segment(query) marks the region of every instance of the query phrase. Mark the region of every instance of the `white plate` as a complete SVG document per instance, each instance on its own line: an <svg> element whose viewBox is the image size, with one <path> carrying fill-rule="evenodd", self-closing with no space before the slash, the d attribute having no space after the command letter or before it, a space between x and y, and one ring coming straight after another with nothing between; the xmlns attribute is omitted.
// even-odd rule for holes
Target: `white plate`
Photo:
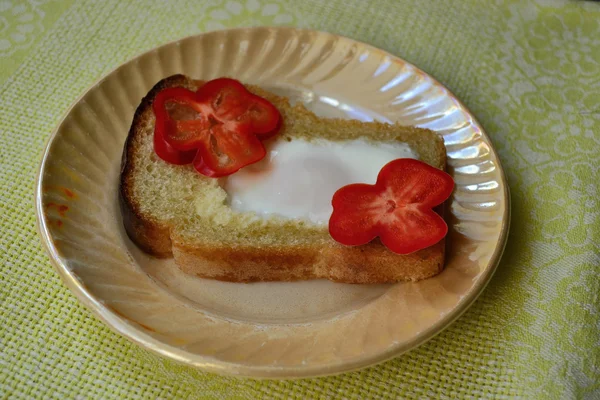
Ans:
<svg viewBox="0 0 600 400"><path fill-rule="evenodd" d="M434 336L467 309L490 279L502 253L508 229L509 209L508 188L498 159L486 134L468 110L443 86L415 66L371 46L331 34L290 28L254 28L213 32L182 39L139 56L110 73L76 102L53 134L44 153L38 179L36 197L39 230L50 257L66 284L84 304L116 331L148 349L173 359L217 373L257 377L282 378L326 375L352 370L395 357ZM179 72L201 80L230 75L248 83L255 83L304 103L320 115L399 122L433 129L443 136L448 152L449 173L455 178L456 189L450 201L450 249L445 270L438 276L421 282L384 285L348 285L322 281L240 284L203 280L182 274L170 260L160 261L148 257L131 244L124 233L117 203L117 185L122 149L135 109L143 96L159 79Z"/></svg>

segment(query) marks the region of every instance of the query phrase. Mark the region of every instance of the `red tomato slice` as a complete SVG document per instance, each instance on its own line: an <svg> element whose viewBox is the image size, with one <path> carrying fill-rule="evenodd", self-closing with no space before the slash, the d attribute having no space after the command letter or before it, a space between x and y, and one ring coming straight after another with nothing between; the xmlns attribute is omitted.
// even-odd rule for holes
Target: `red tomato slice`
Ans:
<svg viewBox="0 0 600 400"><path fill-rule="evenodd" d="M257 137L263 141L271 138L277 135L281 129L283 125L283 118L279 118L278 122L275 128L270 131L265 133L257 134Z"/></svg>
<svg viewBox="0 0 600 400"><path fill-rule="evenodd" d="M153 109L156 119L153 141L156 154L161 158L166 161L173 164L180 165L188 164L192 162L195 156L197 151L180 151L167 142L165 138L166 133L172 128L172 122L166 110L165 105L168 101L181 98L186 99L191 92L183 88L169 88L161 91L156 95L153 104Z"/></svg>
<svg viewBox="0 0 600 400"><path fill-rule="evenodd" d="M438 242L447 234L448 228L444 220L431 209L444 202L452 193L454 186L453 178L446 173L418 160L408 159L397 159L384 166L380 172L375 185L359 184L348 185L338 190L333 196L332 203L334 210L329 222L329 231L332 238L342 244L352 246L363 245L378 237L387 248L398 254L407 254L433 245Z"/></svg>
<svg viewBox="0 0 600 400"><path fill-rule="evenodd" d="M251 93L239 82L235 80L227 78L220 78L205 83L198 92L200 96L199 100L212 106L214 118L218 121L250 126L253 133L260 136L262 134L269 133L276 128L281 118L279 112L276 107L265 99Z"/></svg>
<svg viewBox="0 0 600 400"><path fill-rule="evenodd" d="M234 173L244 166L252 164L261 160L266 155L266 151L262 143L255 135L249 134L235 134L225 131L225 128L217 128L213 130L213 140L209 143L200 147L193 164L197 171L206 176L213 177L220 177L229 175Z"/></svg>
<svg viewBox="0 0 600 400"><path fill-rule="evenodd" d="M280 112L268 101L251 93L240 82L227 78L220 78L206 83L195 93L183 88L164 89L155 97L154 108L157 119L155 131L155 148L158 155L169 162L179 163L184 160L192 163L198 171L206 176L217 177L229 175L248 165L256 162L264 158L266 151L261 141L277 134L282 126Z"/></svg>

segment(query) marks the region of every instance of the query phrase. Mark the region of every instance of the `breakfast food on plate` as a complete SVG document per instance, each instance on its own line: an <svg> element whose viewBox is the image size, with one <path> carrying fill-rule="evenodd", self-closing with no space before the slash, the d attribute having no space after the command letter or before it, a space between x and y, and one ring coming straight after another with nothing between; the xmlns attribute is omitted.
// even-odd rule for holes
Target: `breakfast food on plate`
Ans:
<svg viewBox="0 0 600 400"><path fill-rule="evenodd" d="M124 148L120 182L120 201L124 225L130 238L144 251L158 257L172 257L184 272L202 277L237 282L264 281L284 281L321 278L350 283L376 283L420 280L437 274L443 269L446 225L440 213L453 188L452 178L445 173L446 157L443 140L430 130L376 122L319 118L301 104L291 105L288 100L259 87L224 78L203 82L178 74L159 81L144 98L136 111Z"/></svg>

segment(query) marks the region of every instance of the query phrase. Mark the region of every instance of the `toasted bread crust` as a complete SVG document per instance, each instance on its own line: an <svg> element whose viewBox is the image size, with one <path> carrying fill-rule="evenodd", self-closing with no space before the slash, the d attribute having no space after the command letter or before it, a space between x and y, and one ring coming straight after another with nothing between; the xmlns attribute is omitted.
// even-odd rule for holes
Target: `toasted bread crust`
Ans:
<svg viewBox="0 0 600 400"><path fill-rule="evenodd" d="M135 166L131 159L131 155L136 151L135 140L137 135L141 133L145 112L151 108L156 94L165 88L178 86L182 86L188 79L182 75L174 75L158 82L142 100L135 113L132 122L124 147L121 164L119 195L119 203L125 229L132 241L144 251L157 257L164 258L172 256L170 233L170 227L166 221L156 221L141 213L138 202L133 194L132 186L135 173Z"/></svg>
<svg viewBox="0 0 600 400"><path fill-rule="evenodd" d="M125 230L132 241L148 254L163 258L173 256L177 265L186 273L206 278L237 282L270 281L290 281L323 278L338 282L353 283L378 283L421 280L438 274L444 267L445 239L432 246L408 255L398 255L391 252L377 240L366 245L355 247L343 246L332 240L329 245L283 246L260 247L189 243L172 232L169 221L159 221L141 212L138 202L133 193L133 186L136 173L132 155L138 150L136 142L148 118L155 95L164 88L180 86L191 87L202 84L181 75L175 75L159 81L142 100L135 113L124 148L121 167L119 199ZM439 167L445 169L445 148L442 144L437 150L439 159L444 161ZM443 215L441 206L437 211Z"/></svg>
<svg viewBox="0 0 600 400"><path fill-rule="evenodd" d="M176 261L182 271L199 277L236 282L275 281L291 281L323 278L342 283L381 283L403 281L416 281L434 276L442 271L444 262L444 240L435 245L412 254L400 256L389 251L377 241L361 246L349 248L338 244L323 248L311 246L266 249L254 247L192 247L174 240L173 250Z"/></svg>

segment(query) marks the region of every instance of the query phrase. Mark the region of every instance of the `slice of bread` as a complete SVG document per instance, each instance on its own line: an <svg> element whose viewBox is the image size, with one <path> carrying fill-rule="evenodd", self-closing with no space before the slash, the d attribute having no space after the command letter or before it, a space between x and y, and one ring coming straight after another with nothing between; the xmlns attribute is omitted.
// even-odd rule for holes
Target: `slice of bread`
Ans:
<svg viewBox="0 0 600 400"><path fill-rule="evenodd" d="M144 251L157 257L174 257L175 262L184 272L202 277L237 282L266 281L286 281L324 278L339 282L354 283L376 283L420 280L440 273L444 263L445 239L435 245L408 255L393 254L377 240L363 246L347 247L336 242L330 237L326 226L274 216L266 219L249 212L236 212L227 205L227 194L222 187L223 179L208 178L196 172L191 165L178 166L164 162L153 151L154 114L152 110L153 99L160 90L169 87L185 87L194 91L203 84L180 74L159 81L142 101L135 113L122 158L120 185L120 201L124 225L130 238ZM291 105L288 100L255 86L247 85L250 91L267 99L278 108L285 123L276 140L313 139L340 140L362 138L375 141L401 141L409 144L421 160L440 169L445 169L446 155L443 140L431 130L374 122L319 118L301 104Z"/></svg>

